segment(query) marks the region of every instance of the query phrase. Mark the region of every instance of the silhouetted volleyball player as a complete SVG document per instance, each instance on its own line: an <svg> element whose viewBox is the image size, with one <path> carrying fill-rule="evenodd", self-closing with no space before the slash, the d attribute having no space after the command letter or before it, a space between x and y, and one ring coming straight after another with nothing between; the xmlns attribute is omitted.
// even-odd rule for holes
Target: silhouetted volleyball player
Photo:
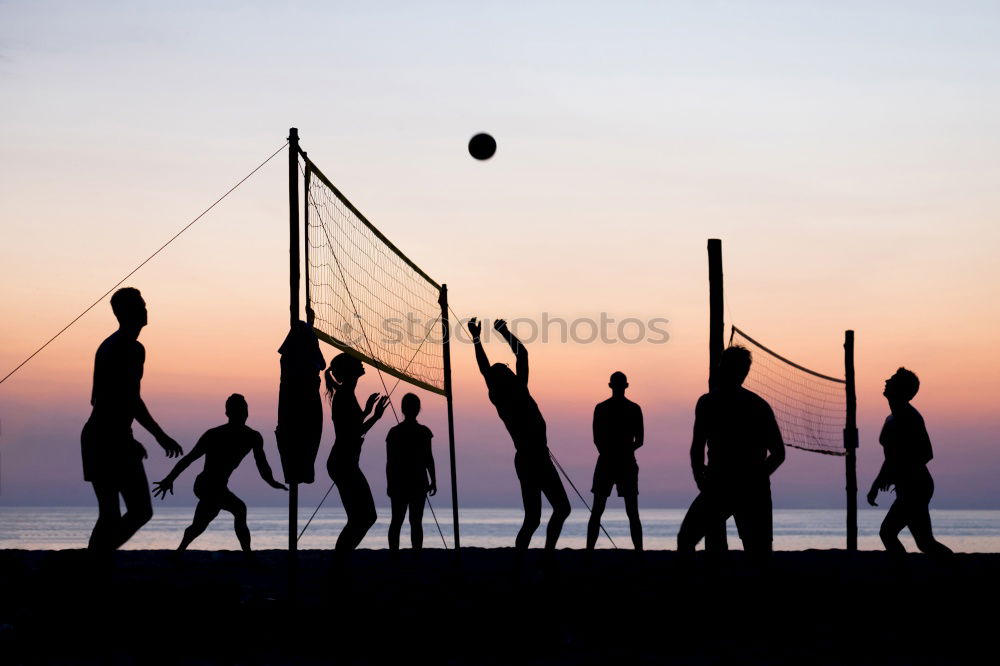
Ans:
<svg viewBox="0 0 1000 666"><path fill-rule="evenodd" d="M919 380L913 372L901 367L893 376L886 380L883 394L887 399L891 412L886 419L879 438L884 451L884 462L867 496L868 501L873 507L879 491L887 491L895 485L896 497L881 525L880 536L888 552L898 555L906 552L898 536L904 527L908 527L918 547L922 552L934 555L947 555L953 552L947 547L934 539L929 512L929 503L934 491L934 484L926 464L933 458L932 448L922 415L909 403L919 390Z"/></svg>
<svg viewBox="0 0 1000 666"><path fill-rule="evenodd" d="M700 397L697 403L691 454L691 464L699 493L684 518L678 536L678 551L689 554L706 534L733 515L746 553L758 555L770 553L772 545L772 509L769 477L785 459L785 450L780 430L771 408L763 398L742 387L752 362L750 351L739 345L725 349L720 358L718 388ZM706 443L708 461L705 465Z"/></svg>
<svg viewBox="0 0 1000 666"><path fill-rule="evenodd" d="M109 552L121 546L153 516L149 487L142 460L148 456L145 448L133 437L132 422L137 421L153 436L169 458L181 455L184 451L153 419L139 394L145 360L145 349L137 339L141 330L147 323L146 305L139 291L133 288L122 288L111 296L111 306L120 327L101 343L96 353L91 402L93 411L81 434L84 479L92 483L98 502L99 515L89 541L89 549L98 552ZM119 497L125 502L126 513L122 516Z"/></svg>
<svg viewBox="0 0 1000 666"><path fill-rule="evenodd" d="M429 428L417 422L416 418L421 408L419 397L412 393L408 393L402 398L401 405L404 420L389 430L386 440L387 454L386 463L387 493L391 501L391 520L388 533L389 548L398 551L402 523L409 509L412 548L418 550L422 548L423 538L422 519L426 495L436 495L436 475L431 442L433 435Z"/></svg>
<svg viewBox="0 0 1000 666"><path fill-rule="evenodd" d="M347 522L341 532L335 545L336 551L350 551L356 548L377 519L373 497L368 483L359 466L359 459L365 434L382 417L389 398L372 392L363 411L360 406L355 395L356 384L365 371L361 361L346 353L340 353L332 359L324 375L331 406L331 416L335 432L335 439L327 464L328 473L338 489L347 518Z"/></svg>
<svg viewBox="0 0 1000 666"><path fill-rule="evenodd" d="M526 348L508 329L504 320L497 320L493 327L508 343L516 357L516 373L503 363L490 364L480 340L482 325L474 318L467 324L473 339L478 366L486 382L489 398L496 408L513 441L516 450L514 464L520 484L525 513L524 520L516 539L516 547L521 550L527 549L534 532L540 524L541 510L541 496L543 492L552 507L546 537L546 550L554 549L564 523L570 512L570 506L563 484L549 455L546 434L546 424L535 401L528 390L528 357Z"/></svg>
<svg viewBox="0 0 1000 666"><path fill-rule="evenodd" d="M638 509L638 467L634 452L643 445L644 434L642 413L639 405L626 398L624 394L629 384L624 373L616 372L611 375L609 385L613 396L595 406L593 421L593 438L599 454L595 468L592 489L594 501L587 532L587 549L591 551L595 547L600 527L600 520L613 487L617 486L619 496L624 500L634 547L638 552L643 549L642 529Z"/></svg>
<svg viewBox="0 0 1000 666"><path fill-rule="evenodd" d="M173 493L173 483L187 467L201 457L205 457L204 469L194 481L194 493L199 499L192 523L185 531L177 551L183 551L203 532L223 509L233 515L235 531L243 551L249 553L251 549L251 537L247 522L247 506L228 487L229 477L252 450L257 468L263 480L275 489L288 490L286 486L275 480L265 454L261 434L247 426L248 408L245 398L239 394L233 394L226 401L224 409L229 423L210 429L204 433L190 452L181 459L164 479L154 483L154 495L165 499L167 492Z"/></svg>

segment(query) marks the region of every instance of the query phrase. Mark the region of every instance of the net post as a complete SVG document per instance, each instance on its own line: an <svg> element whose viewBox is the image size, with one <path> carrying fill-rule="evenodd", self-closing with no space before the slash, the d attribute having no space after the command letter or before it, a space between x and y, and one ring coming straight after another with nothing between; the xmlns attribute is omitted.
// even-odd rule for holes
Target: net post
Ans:
<svg viewBox="0 0 1000 666"><path fill-rule="evenodd" d="M303 236L302 249L304 260L302 264L303 268L306 287L304 291L305 299L305 311L306 321L310 326L314 326L315 313L312 307L311 294L309 287L310 283L309 241L310 208L308 204L311 179L311 173L308 167L308 159L305 151L300 151L307 165L304 171L303 194L306 204L303 208Z"/></svg>
<svg viewBox="0 0 1000 666"><path fill-rule="evenodd" d="M294 326L299 316L300 261L299 244L299 204L298 171L299 138L297 128L289 128L288 143L289 147L288 158L289 230L289 264L290 326ZM289 593L294 599L297 585L297 540L298 482L289 482L288 511Z"/></svg>
<svg viewBox="0 0 1000 666"><path fill-rule="evenodd" d="M709 344L709 389L715 388L717 377L717 368L724 346L724 297L721 239L709 239L707 243L709 271L710 309Z"/></svg>
<svg viewBox="0 0 1000 666"><path fill-rule="evenodd" d="M447 408L450 466L451 490L451 496L453 515L454 547L456 551L460 551L460 541L458 503L455 439L454 435L453 396L451 370L450 347L451 330L447 297L447 284L442 284L440 291L439 300L443 330L443 356L444 384Z"/></svg>
<svg viewBox="0 0 1000 666"><path fill-rule="evenodd" d="M707 244L709 273L710 307L709 342L709 390L716 388L719 362L724 348L724 290L721 239L708 239ZM725 520L719 525L709 529L705 539L706 550L717 552L728 550L728 544Z"/></svg>
<svg viewBox="0 0 1000 666"><path fill-rule="evenodd" d="M845 461L846 471L847 514L847 551L852 552L857 551L857 486L856 453L859 441L857 422L857 411L855 377L854 360L854 330L846 330L845 334L844 349L845 370L846 418L844 433L844 444L846 451Z"/></svg>

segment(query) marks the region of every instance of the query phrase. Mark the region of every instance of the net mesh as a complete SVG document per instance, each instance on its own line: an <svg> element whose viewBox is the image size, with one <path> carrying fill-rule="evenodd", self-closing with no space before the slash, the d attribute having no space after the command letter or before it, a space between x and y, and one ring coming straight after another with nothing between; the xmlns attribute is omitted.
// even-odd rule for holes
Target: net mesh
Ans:
<svg viewBox="0 0 1000 666"><path fill-rule="evenodd" d="M734 326L729 344L745 346L753 353L753 363L743 386L764 398L772 406L786 446L833 455L845 455L843 433L846 421L845 380L822 375L792 363L754 340Z"/></svg>
<svg viewBox="0 0 1000 666"><path fill-rule="evenodd" d="M443 334L439 303L440 287L385 238L309 160L305 162L308 307L312 310L314 328L320 338L403 380L439 393L444 393Z"/></svg>

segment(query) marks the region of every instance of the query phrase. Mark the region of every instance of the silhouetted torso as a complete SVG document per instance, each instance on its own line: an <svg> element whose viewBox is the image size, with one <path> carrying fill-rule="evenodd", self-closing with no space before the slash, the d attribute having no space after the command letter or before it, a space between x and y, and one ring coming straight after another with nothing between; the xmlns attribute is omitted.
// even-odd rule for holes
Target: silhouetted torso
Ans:
<svg viewBox="0 0 1000 666"><path fill-rule="evenodd" d="M612 397L600 403L595 407L593 424L595 444L597 445L600 456L629 461L634 460L636 442L642 431L642 416L640 406L622 395L621 397Z"/></svg>
<svg viewBox="0 0 1000 666"><path fill-rule="evenodd" d="M772 410L765 400L756 394L742 387L738 387L709 392L700 397L696 407L696 420L704 426L707 442L707 467L710 475L719 478L738 478L746 480L767 480L769 476L764 464L768 453L768 445L774 441L781 442L781 434Z"/></svg>
<svg viewBox="0 0 1000 666"><path fill-rule="evenodd" d="M94 375L91 401L93 408L81 439L84 479L91 480L105 476L123 460L141 460L144 454L142 447L132 436L132 425L140 398L140 388L145 355L144 347L136 340L130 339L116 331L101 343L95 357Z"/></svg>
<svg viewBox="0 0 1000 666"><path fill-rule="evenodd" d="M908 404L888 416L880 434L879 440L884 449L886 463L889 467L889 481L897 486L906 487L909 483L925 481L929 474L926 465L933 457L932 447L923 418L912 405Z"/></svg>
<svg viewBox="0 0 1000 666"><path fill-rule="evenodd" d="M413 420L405 420L389 430L386 440L387 454L386 474L388 495L405 497L426 492L428 485L427 468L432 455L431 444L433 435L429 428Z"/></svg>
<svg viewBox="0 0 1000 666"><path fill-rule="evenodd" d="M331 416L335 433L335 439L330 456L330 462L333 467L348 466L358 467L363 439L363 412L353 392L346 390L337 390L334 394L331 401Z"/></svg>
<svg viewBox="0 0 1000 666"><path fill-rule="evenodd" d="M96 352L91 403L93 407L91 420L103 428L130 430L140 396L140 388L146 351L138 340L130 339L116 331L103 341Z"/></svg>
<svg viewBox="0 0 1000 666"><path fill-rule="evenodd" d="M256 445L262 445L262 437L258 432L245 425L238 425L228 423L208 430L203 434L197 445L205 449L205 461L204 468L198 479L208 482L225 484L233 472Z"/></svg>
<svg viewBox="0 0 1000 666"><path fill-rule="evenodd" d="M522 380L515 378L508 386L488 386L489 399L496 408L499 416L512 438L516 451L527 454L547 455L546 424L537 404Z"/></svg>

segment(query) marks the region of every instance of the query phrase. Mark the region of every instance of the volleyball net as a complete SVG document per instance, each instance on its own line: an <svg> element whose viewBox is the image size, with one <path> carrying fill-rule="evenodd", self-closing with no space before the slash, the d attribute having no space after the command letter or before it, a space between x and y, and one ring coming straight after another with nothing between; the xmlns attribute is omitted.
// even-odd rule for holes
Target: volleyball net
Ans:
<svg viewBox="0 0 1000 666"><path fill-rule="evenodd" d="M320 339L395 377L427 390L444 395L446 391L443 342L445 333L441 313L441 287L382 234L309 159L304 158L306 259L305 270L307 315Z"/></svg>
<svg viewBox="0 0 1000 666"><path fill-rule="evenodd" d="M846 380L820 373L793 362L757 341L733 325L729 343L746 347L753 354L753 363L743 386L764 398L772 407L786 445L803 450L838 456L845 456L844 433L847 422Z"/></svg>

